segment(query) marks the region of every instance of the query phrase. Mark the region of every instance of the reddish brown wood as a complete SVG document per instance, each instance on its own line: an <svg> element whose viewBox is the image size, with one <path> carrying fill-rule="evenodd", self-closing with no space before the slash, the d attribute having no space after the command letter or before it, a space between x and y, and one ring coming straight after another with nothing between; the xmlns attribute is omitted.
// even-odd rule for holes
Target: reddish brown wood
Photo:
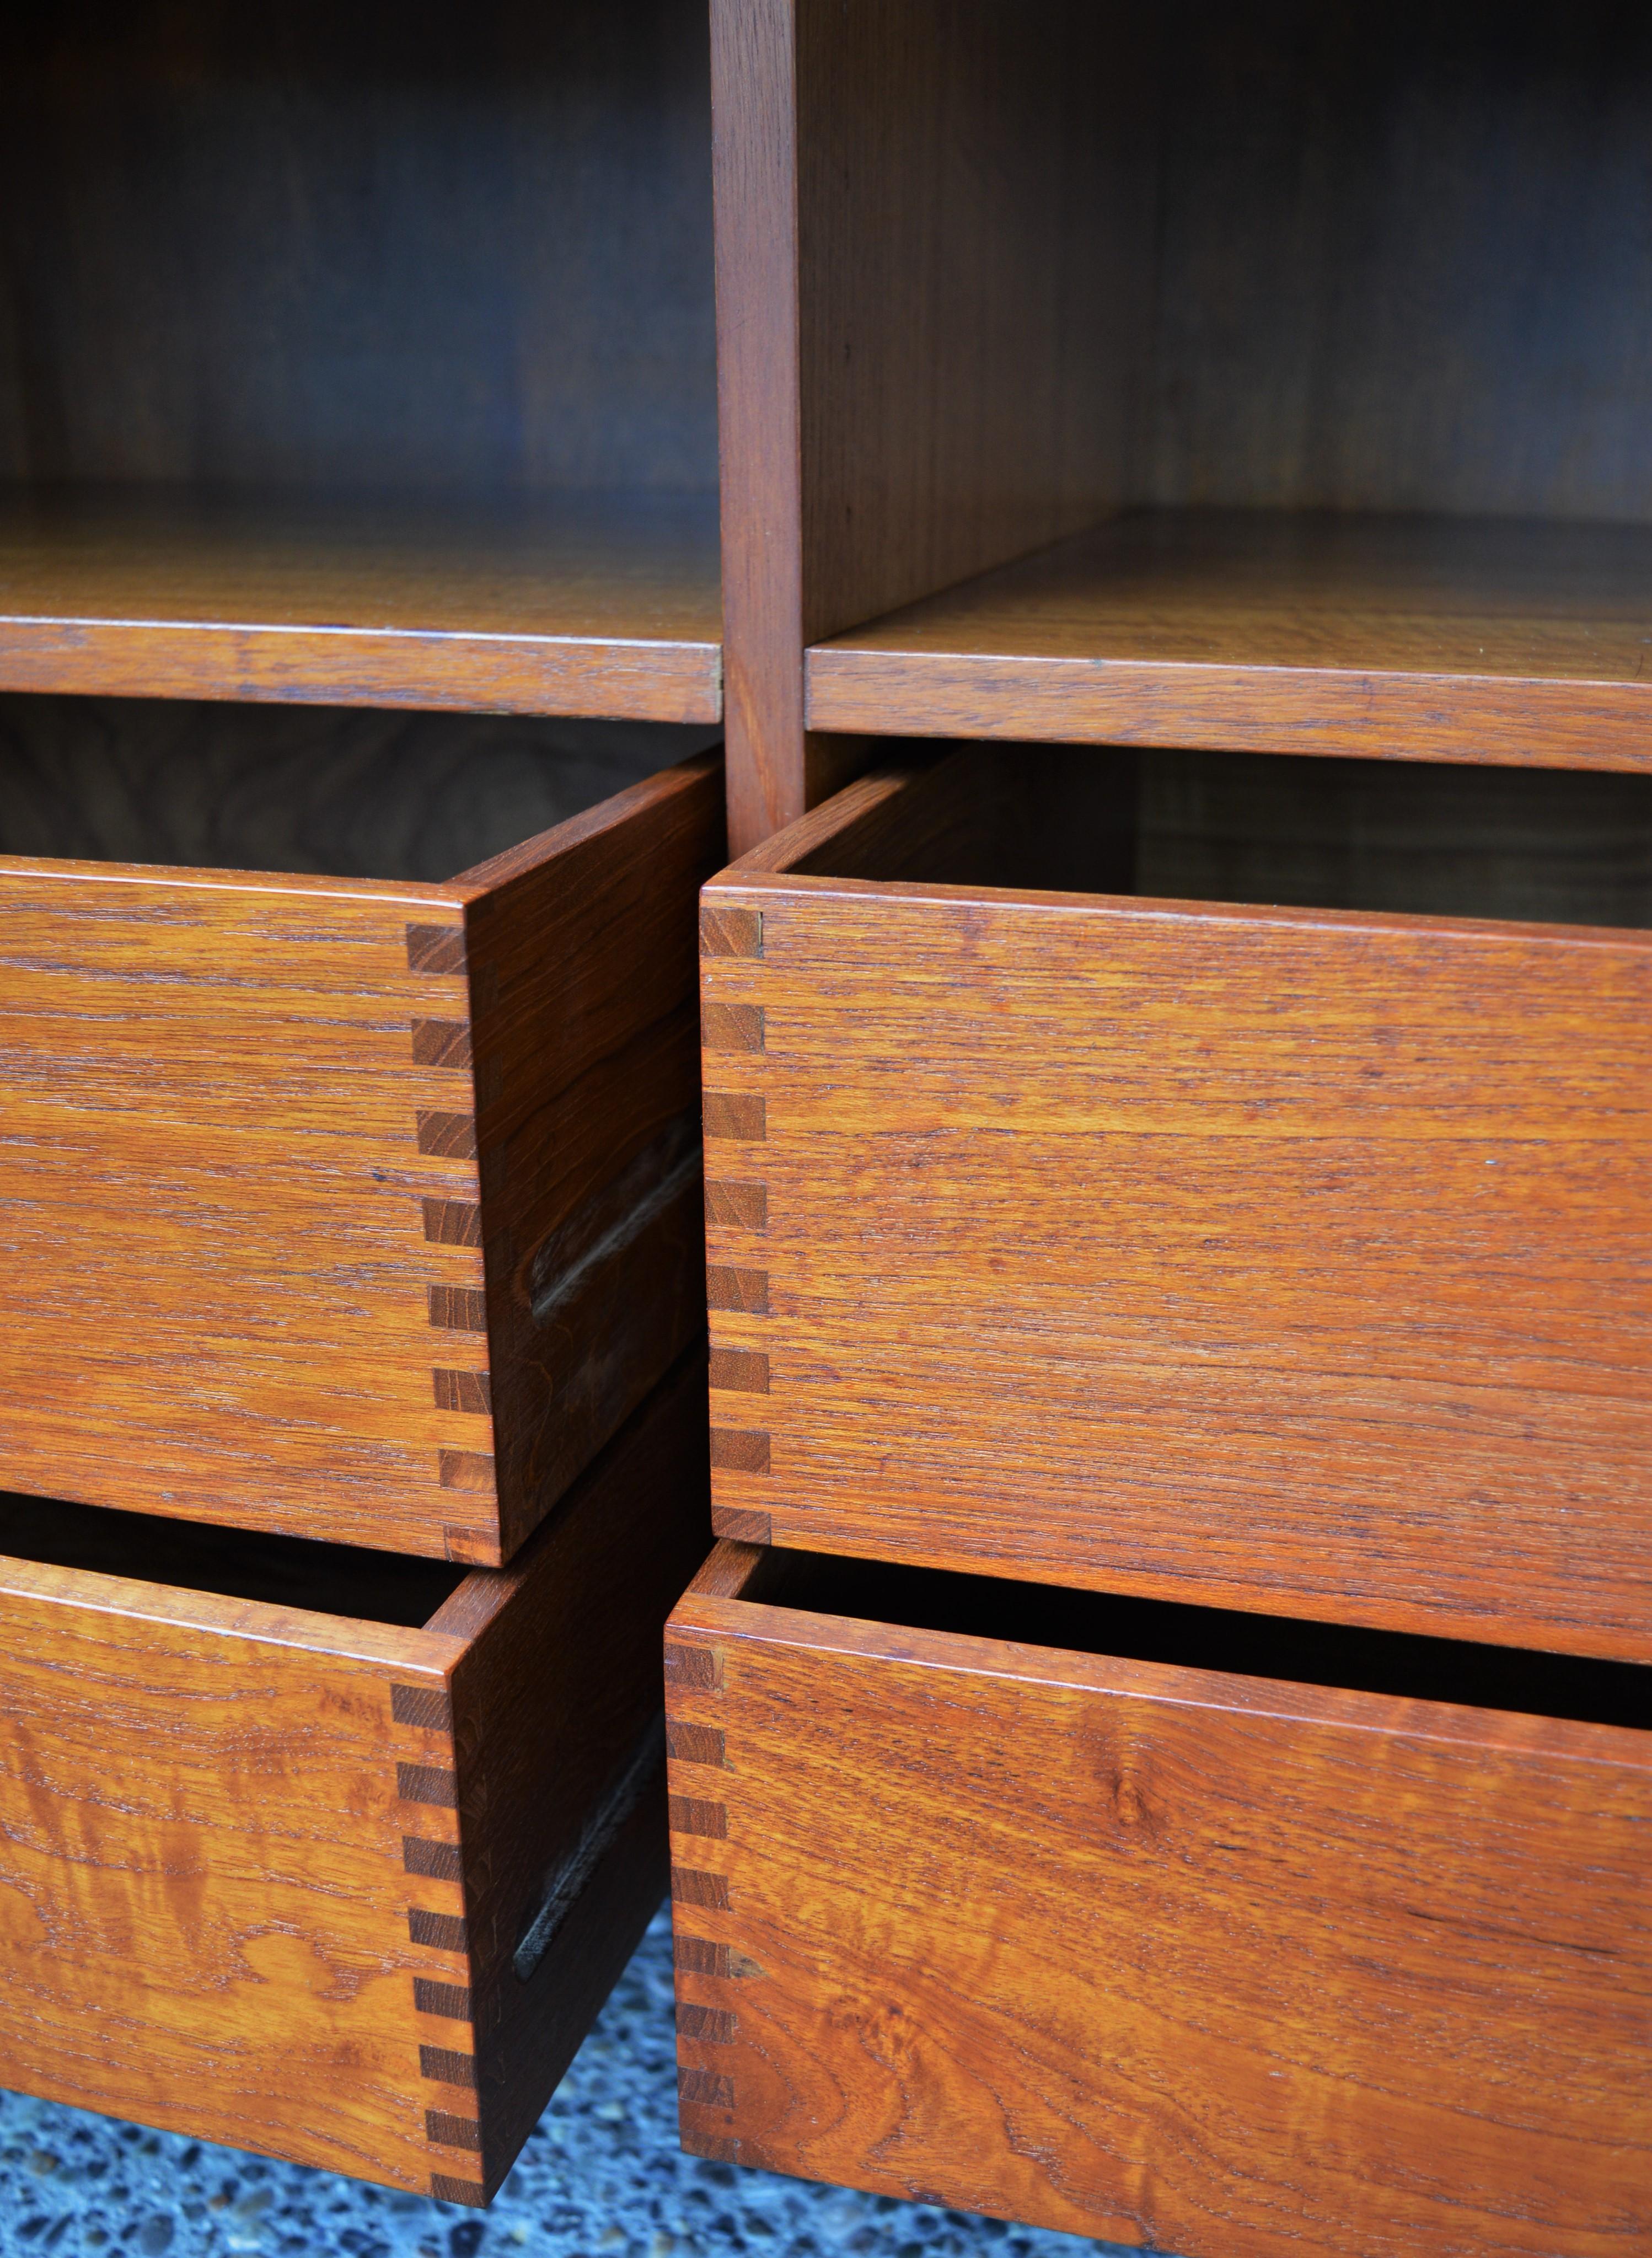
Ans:
<svg viewBox="0 0 1652 2258"><path fill-rule="evenodd" d="M15 1303L0 1360L0 1482L39 1494L485 1562L507 1556L698 1330L700 1201L696 1160L692 894L723 851L720 765L712 756L665 772L445 886L0 859L6 960L0 1036L9 1064L0 1104L0 1226Z"/></svg>
<svg viewBox="0 0 1652 2258"><path fill-rule="evenodd" d="M0 504L0 689L226 699L273 699L711 722L721 715L717 535L709 503L698 497L552 498L450 504L273 494L13 488Z"/></svg>
<svg viewBox="0 0 1652 2258"><path fill-rule="evenodd" d="M1617 768L1647 768L1646 621L1652 606L1652 535L1639 526L1141 511L834 639L808 654L808 718L821 728L913 736L980 737Z"/></svg>
<svg viewBox="0 0 1652 2258"><path fill-rule="evenodd" d="M910 778L868 778L706 889L705 1006L762 1013L762 1048L706 1051L707 1200L719 1530L798 1545L1518 1644L1652 1660L1648 1550L1651 1317L1641 1250L1650 1214L1652 938L1636 933L1459 919L1256 908L926 882L993 843L996 802L970 813L968 759Z"/></svg>
<svg viewBox="0 0 1652 2258"><path fill-rule="evenodd" d="M11 2088L455 2201L485 2202L497 2186L642 1932L664 1884L657 1639L670 1601L705 1545L703 1373L692 1354L656 1393L509 1572L473 1571L451 1594L420 1628L407 1565L315 1544L259 1551L258 1539L61 1507L62 1528L13 1500L0 1542L76 1550L90 1565L0 1559L0 2055ZM512 1963L536 1914L560 1884L566 1903L525 1979ZM214 1580L193 1591L165 1580L181 1571Z"/></svg>
<svg viewBox="0 0 1652 2258"><path fill-rule="evenodd" d="M1127 407L1127 362L1103 347L1132 321L1144 272L1129 223L1141 199L1128 169L1137 135L1119 57L1131 39L1127 19L1061 2L1028 18L979 0L917 0L895 10L861 0L715 0L713 30L721 463L731 840L743 849L792 820L865 764L865 749L803 726L803 646L1086 523L1117 500Z"/></svg>
<svg viewBox="0 0 1652 2258"><path fill-rule="evenodd" d="M1138 1661L876 1620L852 1581L829 1611L811 1612L809 1571L722 1547L667 1627L681 2118L685 2145L698 2154L1198 2258L1604 2258L1652 2234L1652 2123L1647 2106L1652 1946L1641 1839L1652 1815L1652 1734L1398 1697Z"/></svg>

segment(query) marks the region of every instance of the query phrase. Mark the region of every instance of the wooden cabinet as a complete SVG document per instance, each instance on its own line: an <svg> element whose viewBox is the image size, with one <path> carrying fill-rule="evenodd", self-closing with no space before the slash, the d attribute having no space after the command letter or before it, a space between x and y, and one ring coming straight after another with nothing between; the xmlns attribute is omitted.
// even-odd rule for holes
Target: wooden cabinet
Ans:
<svg viewBox="0 0 1652 2258"><path fill-rule="evenodd" d="M640 1409L508 1571L481 1570L11 1496L0 1501L0 2057L8 2086L457 2202L485 2202L500 2182L658 1902L665 1880L659 1630L705 1546L703 1362L692 1352Z"/></svg>
<svg viewBox="0 0 1652 2258"><path fill-rule="evenodd" d="M813 806L871 756L867 736L970 736L1459 761L1645 766L1648 689L1641 657L1652 598L1648 199L1637 155L1652 121L1652 73L1640 26L1601 0L1521 21L1472 10L1372 11L1318 0L1178 0L1148 10L1117 0L716 0L713 9L732 836L741 851Z"/></svg>
<svg viewBox="0 0 1652 2258"><path fill-rule="evenodd" d="M1162 2250L1260 2258L1286 2247L1326 2258L1591 2258L1652 2235L1652 2123L1647 2110L1652 1945L1643 1840L1652 1812L1652 1708L1634 1667L1485 1651L725 1544L671 1618L666 1643L682 2128L694 2152Z"/></svg>
<svg viewBox="0 0 1652 2258"><path fill-rule="evenodd" d="M386 737L347 715L117 706L89 709L20 699L5 703L4 759L15 787L0 841L85 847L81 860L0 854L0 927L7 968L0 999L0 1242L18 1295L0 1361L10 1413L0 1430L0 1482L46 1495L483 1563L507 1559L702 1325L693 892L723 855L721 763L707 754L584 803L649 760L646 731L606 759L573 756L543 729L437 718ZM457 837L501 850L441 884L416 875ZM238 869L166 868L202 836ZM514 824L562 808L583 811L522 843ZM302 853L323 876L257 869Z"/></svg>
<svg viewBox="0 0 1652 2258"><path fill-rule="evenodd" d="M1279 1613L1652 1661L1648 1393L1652 935L1652 809L1647 780L1199 756L1067 754L970 750L869 777L711 884L702 899L702 956L715 1504L722 1534ZM1559 923L1606 907L1622 927Z"/></svg>
<svg viewBox="0 0 1652 2258"><path fill-rule="evenodd" d="M704 15L677 0L623 0L537 13L506 4L303 0L266 18L210 0L92 0L71 16L13 13L0 32L0 250L11 283L0 327L0 688L717 722L721 707L709 96Z"/></svg>

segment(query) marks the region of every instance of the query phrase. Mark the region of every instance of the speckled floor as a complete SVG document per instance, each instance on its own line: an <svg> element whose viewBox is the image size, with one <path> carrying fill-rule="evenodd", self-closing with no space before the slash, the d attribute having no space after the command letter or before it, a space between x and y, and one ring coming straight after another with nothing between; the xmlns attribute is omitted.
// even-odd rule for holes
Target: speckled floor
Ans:
<svg viewBox="0 0 1652 2258"><path fill-rule="evenodd" d="M784 2258L875 2253L907 2258L1074 2258L1110 2246L690 2159L677 2147L669 1924L657 1918L493 2205L482 2214L0 2092L0 2258L512 2258L524 2251L541 2258L705 2258L748 2252Z"/></svg>

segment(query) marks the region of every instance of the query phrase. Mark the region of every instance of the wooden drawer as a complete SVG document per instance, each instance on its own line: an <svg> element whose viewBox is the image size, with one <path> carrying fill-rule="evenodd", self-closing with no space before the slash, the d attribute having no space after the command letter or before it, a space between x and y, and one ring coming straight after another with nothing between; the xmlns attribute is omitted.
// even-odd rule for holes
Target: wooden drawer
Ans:
<svg viewBox="0 0 1652 2258"><path fill-rule="evenodd" d="M726 1536L1559 1650L1652 1658L1652 778L1376 763L1023 749L977 749L865 778L706 887L701 936L716 1526Z"/></svg>
<svg viewBox="0 0 1652 2258"><path fill-rule="evenodd" d="M649 1397L511 1569L478 1570L11 1497L0 1504L0 2082L39 2095L455 2201L484 2202L496 2189L662 1898L666 1878L658 1645L662 1624L705 1546L704 1361L694 1351Z"/></svg>
<svg viewBox="0 0 1652 2258"><path fill-rule="evenodd" d="M0 1354L0 1486L96 1503L486 1564L506 1559L702 1325L692 894L722 856L721 763L711 754L648 776L658 751L559 750L556 725L14 699L0 702L0 848L24 839L83 841L79 860L0 853L0 1243L12 1309ZM457 851L521 837L562 806L580 812L442 884L408 875ZM311 861L312 876L167 866L204 849L227 859Z"/></svg>
<svg viewBox="0 0 1652 2258"><path fill-rule="evenodd" d="M1645 1841L1652 1818L1652 1703L1638 1667L1318 1626L724 1544L672 1615L666 1644L682 2133L693 2152L1200 2258L1263 2258L1284 2250L1348 2258L1603 2258L1652 2239L1652 1928Z"/></svg>

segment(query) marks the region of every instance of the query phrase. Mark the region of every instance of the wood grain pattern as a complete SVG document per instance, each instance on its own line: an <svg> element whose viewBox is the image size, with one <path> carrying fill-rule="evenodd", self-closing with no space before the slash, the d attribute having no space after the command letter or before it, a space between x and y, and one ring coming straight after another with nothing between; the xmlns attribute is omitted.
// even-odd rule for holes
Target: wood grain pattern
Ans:
<svg viewBox="0 0 1652 2258"><path fill-rule="evenodd" d="M1130 160L1139 134L1121 60L1134 37L1125 11L1059 4L1011 13L982 0L923 0L893 10L866 0L716 0L712 17L731 839L746 849L849 779L867 755L828 729L805 735L800 678L803 645L1087 523L1120 495L1129 364L1103 348L1131 321L1147 272L1129 224L1142 184Z"/></svg>
<svg viewBox="0 0 1652 2258"><path fill-rule="evenodd" d="M696 1044L695 893L725 853L722 760L710 754L670 770L455 882L465 891L466 941L477 1054L477 1126L494 1445L499 1459L501 1539L507 1558L657 1379L702 1331L704 1219Z"/></svg>
<svg viewBox="0 0 1652 2258"><path fill-rule="evenodd" d="M668 1627L671 1785L696 1823L672 1848L691 1884L676 1893L681 2127L694 2153L1196 2258L1273 2258L1282 2241L1316 2258L1602 2258L1652 2233L1652 2148L1646 2105L1652 1951L1640 1839L1652 1811L1652 1735L1612 1724L1572 1722L1209 1670L1194 1653L1170 1665L878 1619L848 1578L841 1605L812 1613L805 1573L766 1604L739 1597L744 1551L691 1588Z"/></svg>
<svg viewBox="0 0 1652 2258"><path fill-rule="evenodd" d="M698 1330L701 1218L694 1133L693 891L721 856L720 773L713 756L664 773L444 887L4 858L0 1235L20 1298L0 1357L0 1480L15 1489L484 1562L507 1556ZM418 1058L413 1029L432 1022L469 1033L474 1062Z"/></svg>
<svg viewBox="0 0 1652 2258"><path fill-rule="evenodd" d="M714 506L709 497L636 494L441 502L274 493L0 489L0 690L151 697L299 701L709 722L720 717L720 614Z"/></svg>
<svg viewBox="0 0 1652 2258"><path fill-rule="evenodd" d="M372 1601L371 1575L312 1544L273 1563L252 1540L82 1510L71 1528L81 1551L188 1569L211 1534L230 1597L37 1559L0 1559L4 1698L0 1708L0 2047L10 2086L243 2148L467 2203L491 2197L639 1936L665 1885L663 1785L656 1762L617 1816L602 1806L659 1708L659 1628L705 1541L703 1372L692 1355L654 1395L510 1572L475 1572L416 1630L343 1616L340 1605ZM511 1964L550 1872L571 1883L559 1924L528 1981ZM583 1869L567 1854L589 1836Z"/></svg>
<svg viewBox="0 0 1652 2258"><path fill-rule="evenodd" d="M762 957L701 956L705 1002L762 1009L763 1051L706 1054L719 1116L762 1125L760 1143L708 1139L712 1176L762 1185L762 1228L728 1201L707 1204L716 1424L727 1433L713 1474L717 1515L766 1515L776 1542L1539 1647L1652 1660L1646 1543L1652 1326L1645 1280L1652 940L1633 932L1346 912L1234 907L869 877L829 877L831 812L821 811L706 890L706 910L762 918ZM872 822L891 873L947 833L932 814L958 774L943 767L905 785L869 778L844 796L846 862ZM762 1358L766 1393L741 1392L730 1359Z"/></svg>
<svg viewBox="0 0 1652 2258"><path fill-rule="evenodd" d="M277 16L228 15L211 0L89 0L72 14L11 14L0 29L0 255L7 279L0 322L0 474L48 485L105 480L216 486L286 484L464 495L564 490L712 493L717 472L707 62L704 16L668 0L542 11L484 0L457 26L441 0L366 0L345 14L319 0L294 0Z"/></svg>
<svg viewBox="0 0 1652 2258"><path fill-rule="evenodd" d="M1610 768L1647 768L1647 620L1652 616L1652 534L1635 526L1171 511L1136 513L833 640L808 654L808 718L821 728L913 736L979 737Z"/></svg>

